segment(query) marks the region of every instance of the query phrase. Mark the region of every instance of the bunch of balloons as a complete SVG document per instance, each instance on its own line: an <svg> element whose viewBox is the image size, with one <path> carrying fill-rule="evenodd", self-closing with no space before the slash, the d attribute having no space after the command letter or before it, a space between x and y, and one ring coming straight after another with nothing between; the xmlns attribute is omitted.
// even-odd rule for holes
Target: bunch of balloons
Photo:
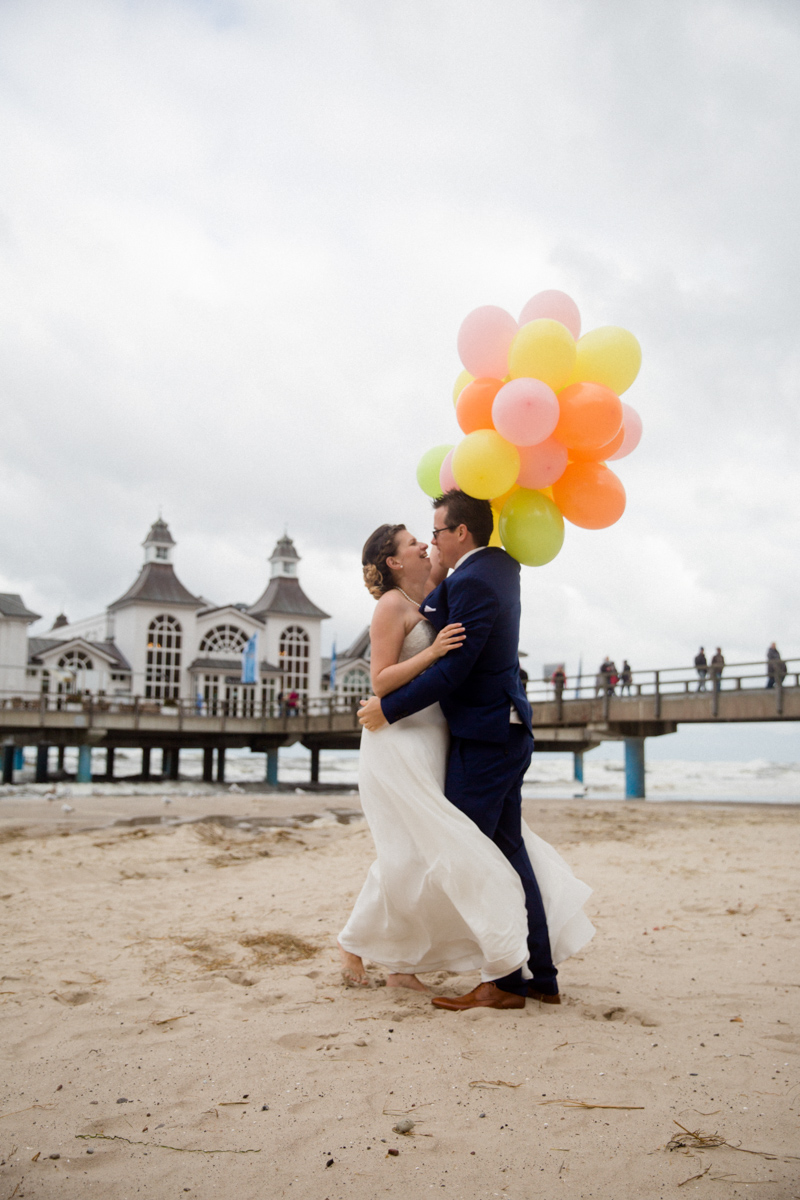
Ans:
<svg viewBox="0 0 800 1200"><path fill-rule="evenodd" d="M465 435L457 445L439 445L425 452L417 468L418 483L433 498L455 487L491 502L496 521L491 544L501 545L523 565L541 566L555 558L564 543L564 519L587 529L604 529L620 519L626 504L625 487L606 463L626 457L637 447L643 431L639 414L619 398L637 378L642 354L635 336L621 327L603 326L581 335L581 317L574 300L559 290L539 292L526 303L517 322L511 314L496 306L482 306L467 315L458 333L458 353L464 368L457 378L453 394L458 424Z"/></svg>

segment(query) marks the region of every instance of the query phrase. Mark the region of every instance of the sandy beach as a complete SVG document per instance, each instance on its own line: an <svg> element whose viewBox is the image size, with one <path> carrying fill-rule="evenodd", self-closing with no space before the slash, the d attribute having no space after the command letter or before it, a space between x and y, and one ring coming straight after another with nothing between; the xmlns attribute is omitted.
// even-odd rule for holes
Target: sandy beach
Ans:
<svg viewBox="0 0 800 1200"><path fill-rule="evenodd" d="M800 1197L800 1109L798 808L538 799L526 802L526 818L595 890L587 910L598 931L589 948L561 966L562 1006L528 1005L524 1012L439 1013L425 996L395 989L347 990L340 983L334 943L372 858L371 838L352 795L239 793L128 797L111 794L71 799L72 813L41 796L0 800L3 1062L0 1107L0 1199L216 1197L348 1200L440 1194L459 1200L754 1195L769 1200ZM425 976L430 987L453 995L471 988L475 976ZM408 1134L393 1129L402 1119L414 1122Z"/></svg>

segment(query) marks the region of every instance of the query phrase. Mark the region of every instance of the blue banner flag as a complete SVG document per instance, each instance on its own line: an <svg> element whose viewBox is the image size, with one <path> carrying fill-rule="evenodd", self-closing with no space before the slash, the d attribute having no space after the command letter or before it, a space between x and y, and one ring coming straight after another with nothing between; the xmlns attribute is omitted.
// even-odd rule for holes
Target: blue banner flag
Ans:
<svg viewBox="0 0 800 1200"><path fill-rule="evenodd" d="M337 662L336 647L335 640L332 649L331 662L330 667L329 688L330 692L335 692L336 672Z"/></svg>
<svg viewBox="0 0 800 1200"><path fill-rule="evenodd" d="M257 681L257 659L258 633L255 631L244 647L242 653L242 667L241 682L244 684L255 684Z"/></svg>

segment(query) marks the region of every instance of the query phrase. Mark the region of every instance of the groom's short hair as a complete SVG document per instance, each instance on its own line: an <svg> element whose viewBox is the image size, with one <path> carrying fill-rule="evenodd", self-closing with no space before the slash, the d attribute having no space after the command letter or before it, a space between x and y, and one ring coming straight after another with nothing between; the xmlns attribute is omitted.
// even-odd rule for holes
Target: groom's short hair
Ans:
<svg viewBox="0 0 800 1200"><path fill-rule="evenodd" d="M493 515L490 501L472 497L457 489L452 489L437 498L433 502L433 508L447 507L447 524L457 526L462 524L466 526L477 546L488 546L493 530Z"/></svg>

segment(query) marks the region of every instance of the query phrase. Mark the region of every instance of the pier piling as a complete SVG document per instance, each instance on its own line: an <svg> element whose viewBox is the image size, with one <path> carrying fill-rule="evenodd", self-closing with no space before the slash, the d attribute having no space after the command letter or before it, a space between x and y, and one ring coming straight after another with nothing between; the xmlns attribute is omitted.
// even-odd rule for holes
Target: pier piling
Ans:
<svg viewBox="0 0 800 1200"><path fill-rule="evenodd" d="M625 742L625 768L626 798L645 798L645 737L626 737Z"/></svg>

